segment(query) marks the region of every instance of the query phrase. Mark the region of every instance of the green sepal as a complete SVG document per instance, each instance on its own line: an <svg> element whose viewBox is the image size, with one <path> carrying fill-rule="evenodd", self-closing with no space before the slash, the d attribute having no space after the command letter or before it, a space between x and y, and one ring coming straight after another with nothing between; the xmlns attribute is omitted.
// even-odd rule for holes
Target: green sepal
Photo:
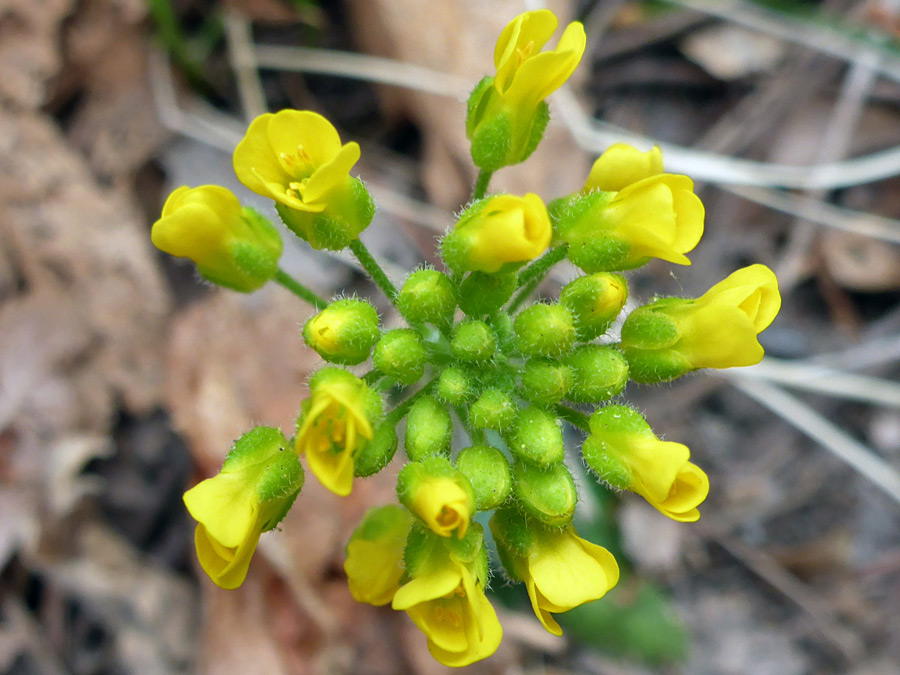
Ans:
<svg viewBox="0 0 900 675"><path fill-rule="evenodd" d="M529 406L518 413L515 429L509 440L509 449L517 458L542 467L546 467L561 462L564 456L564 445L562 433L558 418L542 408L535 406Z"/></svg>
<svg viewBox="0 0 900 675"><path fill-rule="evenodd" d="M368 541L383 541L387 537L400 532L408 531L413 522L413 517L404 507L394 504L387 504L368 509L350 537L349 541L359 540Z"/></svg>
<svg viewBox="0 0 900 675"><path fill-rule="evenodd" d="M693 301L674 298L657 301L649 305L637 308L628 315L623 324L621 334L622 348L647 350L662 349L673 346L679 339L677 324L665 313L653 311L657 307L689 303Z"/></svg>
<svg viewBox="0 0 900 675"><path fill-rule="evenodd" d="M582 403L592 403L606 400L621 393L627 383L629 376L629 365L622 353L612 346L590 345L582 345L565 358L572 374L572 385L568 395L570 401Z"/></svg>
<svg viewBox="0 0 900 675"><path fill-rule="evenodd" d="M373 357L373 365L386 375L405 385L411 384L419 380L424 373L427 355L421 336L415 331L411 329L394 329L384 333L375 346Z"/></svg>
<svg viewBox="0 0 900 675"><path fill-rule="evenodd" d="M482 392L480 396L469 408L469 422L475 429L492 429L504 433L513 427L516 419L517 407L510 395L500 389L490 388Z"/></svg>
<svg viewBox="0 0 900 675"><path fill-rule="evenodd" d="M482 363L491 359L496 349L497 343L497 338L490 326L481 320L469 319L462 322L455 327L450 346L452 354L461 361L468 363Z"/></svg>
<svg viewBox="0 0 900 675"><path fill-rule="evenodd" d="M514 493L518 502L525 513L550 526L561 527L571 522L577 502L577 492L573 478L563 462L559 462L546 468L542 468L527 462L517 462L513 467Z"/></svg>
<svg viewBox="0 0 900 675"><path fill-rule="evenodd" d="M393 458L398 447L398 439L394 423L386 422L376 427L373 432L373 438L367 442L359 453L354 457L354 475L358 477L367 477L379 472L387 466Z"/></svg>
<svg viewBox="0 0 900 675"><path fill-rule="evenodd" d="M405 440L405 447L408 457L414 461L421 461L428 457L439 454L449 456L452 433L452 420L449 413L444 406L431 396L424 396L415 402L408 413Z"/></svg>
<svg viewBox="0 0 900 675"><path fill-rule="evenodd" d="M431 323L441 327L448 327L452 322L457 303L454 285L446 275L436 270L427 268L414 271L407 278L397 298L397 305L402 316L412 323Z"/></svg>
<svg viewBox="0 0 900 675"><path fill-rule="evenodd" d="M346 185L336 191L330 199L325 210L321 212L312 212L293 209L277 202L275 207L285 226L302 239L308 242L313 249L342 250L370 224L374 216L375 204L361 180L349 176Z"/></svg>
<svg viewBox="0 0 900 675"><path fill-rule="evenodd" d="M530 306L518 314L514 322L514 328L517 338L517 348L523 355L530 356L555 357L567 352L575 341L574 319L568 309L558 304L545 304L541 303Z"/></svg>
<svg viewBox="0 0 900 675"><path fill-rule="evenodd" d="M480 445L466 448L459 452L454 465L468 480L473 490L476 510L490 510L498 507L509 497L512 486L512 478L511 469L508 461L501 451L489 446Z"/></svg>

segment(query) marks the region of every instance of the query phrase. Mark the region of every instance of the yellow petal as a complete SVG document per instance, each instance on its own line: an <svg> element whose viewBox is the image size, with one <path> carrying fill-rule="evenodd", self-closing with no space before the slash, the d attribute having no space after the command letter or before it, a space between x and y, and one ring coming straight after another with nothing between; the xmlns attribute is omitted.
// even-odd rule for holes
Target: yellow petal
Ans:
<svg viewBox="0 0 900 675"><path fill-rule="evenodd" d="M177 211L155 222L151 231L152 242L158 249L175 256L189 258L199 264L210 266L218 258L226 255L227 243L232 238L221 217L205 205L197 204L188 204L179 206Z"/></svg>
<svg viewBox="0 0 900 675"><path fill-rule="evenodd" d="M674 348L695 368L725 368L747 366L759 363L764 355L764 350L758 341L756 328L749 317L740 308L717 303L699 307L683 319L676 319L681 338Z"/></svg>
<svg viewBox="0 0 900 675"><path fill-rule="evenodd" d="M522 56L526 50L533 54L538 53L557 28L558 21L553 11L542 9L523 13L511 21L501 33L495 47L494 62L497 73L495 77L495 84L500 92L505 91L511 82L514 74L520 65Z"/></svg>
<svg viewBox="0 0 900 675"><path fill-rule="evenodd" d="M472 505L468 495L457 482L449 478L438 477L427 480L414 491L411 500L410 508L432 531L441 536L448 537L455 532L461 540L467 531L472 509Z"/></svg>
<svg viewBox="0 0 900 675"><path fill-rule="evenodd" d="M673 486L669 497L656 506L662 513L679 522L695 522L701 516L697 507L708 497L709 487L709 479L704 471L689 461L680 471Z"/></svg>
<svg viewBox="0 0 900 675"><path fill-rule="evenodd" d="M268 128L275 115L267 112L253 120L241 142L236 147L233 156L233 168L240 182L253 192L265 196L270 196L271 191L267 184L284 186L292 179L283 168L269 141Z"/></svg>
<svg viewBox="0 0 900 675"><path fill-rule="evenodd" d="M629 145L620 143L610 146L594 163L582 191L587 192L596 190L617 192L632 184L649 177L663 173L662 153L657 145L647 152L642 152Z"/></svg>
<svg viewBox="0 0 900 675"><path fill-rule="evenodd" d="M448 595L453 592L460 586L462 579L460 571L457 567L450 565L441 565L428 569L426 574L415 577L397 591L392 602L392 608L396 610L407 610L415 605Z"/></svg>
<svg viewBox="0 0 900 675"><path fill-rule="evenodd" d="M765 265L755 264L736 271L707 291L697 302L703 304L708 303L729 304L740 308L753 323L757 333L761 332L771 324L780 309L781 299L775 274Z"/></svg>
<svg viewBox="0 0 900 675"><path fill-rule="evenodd" d="M580 62L586 46L586 36L582 24L574 21L566 29L556 49L538 54L526 59L515 73L513 79L502 93L505 99L514 105L525 107L535 106L563 84L572 74Z"/></svg>
<svg viewBox="0 0 900 675"><path fill-rule="evenodd" d="M244 580L257 545L260 534L258 530L252 533L236 547L226 549L218 542L213 539L202 523L198 523L195 532L195 544L199 561L204 571L216 585L229 590L239 587Z"/></svg>
<svg viewBox="0 0 900 675"><path fill-rule="evenodd" d="M382 541L368 541L360 539L355 539L350 541L347 547L347 557L343 566L348 578L348 585L352 595L357 602L362 602L381 607L389 603L400 586L399 582L404 570L402 563L402 547L397 551Z"/></svg>
<svg viewBox="0 0 900 675"><path fill-rule="evenodd" d="M300 148L309 159L309 163L314 167L321 167L333 160L341 148L340 138L334 126L323 116L311 111L283 110L273 116L269 123L267 132L269 143L277 157L294 155Z"/></svg>
<svg viewBox="0 0 900 675"><path fill-rule="evenodd" d="M529 572L542 596L556 608L564 611L601 597L618 581L618 566L613 556L604 548L591 544L573 534L571 530L563 530L556 533L542 534L529 557Z"/></svg>
<svg viewBox="0 0 900 675"><path fill-rule="evenodd" d="M450 651L442 649L434 642L429 640L428 645L429 651L436 660L444 665L452 667L463 667L491 656L497 649L502 639L502 627L492 606L482 591L478 591L465 606L467 611L463 612L463 623L462 630L466 640L465 650L459 651ZM478 632L477 625L481 625L481 633Z"/></svg>
<svg viewBox="0 0 900 675"><path fill-rule="evenodd" d="M310 178L305 187L300 190L305 204L311 204L321 201L326 193L346 183L350 170L358 160L360 156L360 149L358 144L353 141L343 146L332 160L320 166Z"/></svg>
<svg viewBox="0 0 900 675"><path fill-rule="evenodd" d="M253 487L241 476L232 476L225 473L220 473L214 477L205 480L186 492L182 498L191 516L205 527L211 537L224 547L237 548L256 527L258 500L253 491Z"/></svg>
<svg viewBox="0 0 900 675"><path fill-rule="evenodd" d="M624 447L620 452L620 457L627 465L632 475L633 481L632 489L653 503L659 503L667 498L676 479L682 468L689 460L690 452L687 446L679 443L663 441L649 434L622 434Z"/></svg>
<svg viewBox="0 0 900 675"><path fill-rule="evenodd" d="M336 454L329 447L323 451L307 451L307 459L310 469L320 482L324 486L338 496L347 496L352 492L354 472L353 458L350 450L346 448Z"/></svg>
<svg viewBox="0 0 900 675"><path fill-rule="evenodd" d="M563 633L562 629L558 623L553 617L549 608L551 603L547 600L536 586L534 579L528 577L525 581L526 587L533 610L535 615L547 631L560 637ZM567 611L565 608L561 608L557 611Z"/></svg>

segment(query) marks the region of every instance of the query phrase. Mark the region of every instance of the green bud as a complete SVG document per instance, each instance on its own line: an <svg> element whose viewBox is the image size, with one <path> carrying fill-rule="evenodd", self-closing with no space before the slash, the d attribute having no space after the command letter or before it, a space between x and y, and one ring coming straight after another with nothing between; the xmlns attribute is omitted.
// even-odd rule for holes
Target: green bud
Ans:
<svg viewBox="0 0 900 675"><path fill-rule="evenodd" d="M535 304L518 313L514 323L514 329L517 336L517 347L524 355L552 357L565 353L571 348L575 338L575 328L572 316L566 308L557 304Z"/></svg>
<svg viewBox="0 0 900 675"><path fill-rule="evenodd" d="M469 319L458 324L455 329L451 343L451 351L456 358L462 361L473 363L489 361L496 351L497 339L492 329L484 321Z"/></svg>
<svg viewBox="0 0 900 675"><path fill-rule="evenodd" d="M419 461L431 456L440 454L449 455L452 432L452 422L449 412L434 398L430 396L425 396L414 403L408 414L405 441L405 446L408 457L414 461Z"/></svg>
<svg viewBox="0 0 900 675"><path fill-rule="evenodd" d="M421 336L415 331L411 329L396 329L384 333L376 345L374 350L373 361L374 366L386 375L393 378L402 384L409 385L419 380L424 372L426 353Z"/></svg>
<svg viewBox="0 0 900 675"><path fill-rule="evenodd" d="M517 278L515 274L490 274L476 271L469 274L460 286L460 307L468 316L481 316L493 313L508 301L517 287Z"/></svg>
<svg viewBox="0 0 900 675"><path fill-rule="evenodd" d="M546 466L560 462L564 456L564 445L561 427L557 418L545 410L536 406L531 406L519 412L516 422L516 426L509 443L510 451L518 458L537 465Z"/></svg>
<svg viewBox="0 0 900 675"><path fill-rule="evenodd" d="M604 334L621 311L627 299L627 284L623 276L607 273L598 273L577 278L564 287L560 296L560 302L570 310L574 319L577 337L582 341L590 341Z"/></svg>
<svg viewBox="0 0 900 675"><path fill-rule="evenodd" d="M490 510L496 508L506 500L510 493L512 484L512 476L510 467L506 458L500 450L489 446L480 445L471 447L461 450L456 459L456 467L469 481L473 488L476 510Z"/></svg>
<svg viewBox="0 0 900 675"><path fill-rule="evenodd" d="M572 384L568 397L572 402L589 403L603 401L621 393L627 383L629 374L628 364L624 356L615 347L598 345L582 345L566 358L566 363L572 370Z"/></svg>
<svg viewBox="0 0 900 675"><path fill-rule="evenodd" d="M370 194L359 179L350 177L345 186L330 193L327 207L321 212L304 211L292 208L276 202L276 209L284 224L299 237L308 242L313 249L342 250L370 224L374 216L375 206Z"/></svg>
<svg viewBox="0 0 900 675"><path fill-rule="evenodd" d="M360 453L355 456L354 463L354 475L358 477L367 477L379 472L388 465L395 455L398 445L398 440L395 425L389 422L385 422L374 429L373 438L366 443Z"/></svg>
<svg viewBox="0 0 900 675"><path fill-rule="evenodd" d="M379 321L377 312L371 304L366 301L353 298L336 300L308 320L303 329L304 340L311 347L325 360L334 363L349 365L357 364L367 359L379 335Z"/></svg>
<svg viewBox="0 0 900 675"><path fill-rule="evenodd" d="M470 376L461 368L453 366L447 366L442 371L439 377L435 391L436 398L444 403L453 406L457 406L462 404L469 400L474 393L473 386Z"/></svg>
<svg viewBox="0 0 900 675"><path fill-rule="evenodd" d="M521 377L522 395L534 403L540 405L552 405L563 399L569 391L572 384L572 373L568 366L550 360L532 359L526 363Z"/></svg>
<svg viewBox="0 0 900 675"><path fill-rule="evenodd" d="M502 433L508 431L513 425L516 418L517 408L515 403L509 395L503 391L491 388L484 391L469 409L469 422L477 429L492 429Z"/></svg>
<svg viewBox="0 0 900 675"><path fill-rule="evenodd" d="M398 296L397 305L401 314L411 323L430 323L440 326L447 326L451 324L456 307L456 298L453 284L447 276L435 269L421 269L414 272L408 276Z"/></svg>
<svg viewBox="0 0 900 675"><path fill-rule="evenodd" d="M548 525L562 527L571 521L577 501L577 493L573 478L563 462L559 462L544 469L526 462L518 462L513 466L514 494L525 513Z"/></svg>

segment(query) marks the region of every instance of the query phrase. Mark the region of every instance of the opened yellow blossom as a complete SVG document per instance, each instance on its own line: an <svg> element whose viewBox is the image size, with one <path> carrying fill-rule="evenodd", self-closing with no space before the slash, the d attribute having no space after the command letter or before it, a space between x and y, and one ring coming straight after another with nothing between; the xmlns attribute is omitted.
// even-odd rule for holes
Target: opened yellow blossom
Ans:
<svg viewBox="0 0 900 675"><path fill-rule="evenodd" d="M496 512L491 521L491 526L504 565L513 577L524 582L535 614L547 631L556 635L562 635L562 629L551 614L564 612L602 597L618 583L619 568L613 555L606 549L580 538L571 524L563 528L548 527L535 522L526 523L522 516L510 510Z"/></svg>
<svg viewBox="0 0 900 675"><path fill-rule="evenodd" d="M558 228L560 239L569 244L569 259L588 273L629 269L642 265L651 257L689 266L691 261L684 255L697 245L703 233L704 206L693 190L693 182L686 175L660 174L642 179L615 193L598 191L570 199L570 206L562 212Z"/></svg>
<svg viewBox="0 0 900 675"><path fill-rule="evenodd" d="M464 546L452 548L443 543L457 540L441 538L420 528L413 528L407 545L408 573L411 579L395 593L392 603L393 609L406 611L415 624L426 636L428 650L436 660L445 665L455 667L465 666L492 655L502 640L502 629L494 610L484 593L488 570L480 526L474 525Z"/></svg>
<svg viewBox="0 0 900 675"><path fill-rule="evenodd" d="M461 215L460 220L442 242L442 254L446 263L457 271L477 271L491 273L517 267L540 256L549 246L552 236L552 229L546 207L539 196L530 193L523 196L503 195L494 196L477 203Z"/></svg>
<svg viewBox="0 0 900 675"><path fill-rule="evenodd" d="M582 191L586 193L594 190L618 192L630 185L646 178L663 173L663 165L662 154L658 146L654 146L649 152L643 152L625 143L618 143L609 147L594 163Z"/></svg>
<svg viewBox="0 0 900 675"><path fill-rule="evenodd" d="M261 534L275 527L288 511L303 485L303 470L295 455L284 451L287 442L279 430L258 426L238 440L226 460L219 474L198 484L184 494L184 502L191 515L198 523L195 532L195 542L199 563L215 584L226 589L235 589L243 583Z"/></svg>
<svg viewBox="0 0 900 675"><path fill-rule="evenodd" d="M540 52L557 28L558 20L550 10L543 9L524 13L518 16L505 27L496 43L494 55L496 75L482 80L469 97L466 125L467 134L472 142L471 152L475 165L490 172L525 160L537 147L549 119L549 112L544 99L561 86L572 74L580 62L586 46L586 37L582 24L574 22L567 27L554 50Z"/></svg>
<svg viewBox="0 0 900 675"><path fill-rule="evenodd" d="M404 572L403 555L408 533L413 523L413 517L406 509L395 505L386 505L369 510L353 534L347 546L347 555L344 565L351 593L356 601L381 606L390 603L400 586L400 581Z"/></svg>
<svg viewBox="0 0 900 675"><path fill-rule="evenodd" d="M197 266L198 272L209 281L236 290L246 292L258 289L275 276L282 251L282 242L277 230L263 217L251 209L242 207L237 197L223 186L205 185L195 188L181 187L172 192L164 204L161 216L152 226L151 239L157 248L172 255L191 259Z"/></svg>
<svg viewBox="0 0 900 675"><path fill-rule="evenodd" d="M642 496L655 508L665 515L679 522L694 522L701 516L698 507L706 498L709 491L709 479L701 469L690 461L690 451L684 444L659 440L638 411L622 405L611 405L598 410L590 419L591 433L584 443L582 449L585 460L598 475L616 487L633 491Z"/></svg>
<svg viewBox="0 0 900 675"><path fill-rule="evenodd" d="M772 323L780 308L781 300L776 276L767 266L756 264L736 271L695 300L672 298L662 299L636 310L627 318L622 331L622 347L632 368L632 377L640 381L668 379L698 368L725 368L753 365L762 359L765 351L756 337Z"/></svg>
<svg viewBox="0 0 900 675"><path fill-rule="evenodd" d="M342 145L337 131L327 119L311 111L284 110L260 115L251 123L244 138L234 150L233 165L238 179L251 190L276 201L276 208L287 226L314 248L340 249L367 227L372 217L374 208L364 186L348 173L360 157L359 145L353 141Z"/></svg>
<svg viewBox="0 0 900 675"><path fill-rule="evenodd" d="M401 502L433 532L442 537L456 536L460 540L466 535L475 508L473 490L467 478L460 472L443 456L432 456L424 459L420 462L411 462L405 465L398 476L397 493Z"/></svg>
<svg viewBox="0 0 900 675"><path fill-rule="evenodd" d="M338 368L323 368L315 373L309 382L310 397L303 402L301 413L298 419L295 449L297 453L306 455L309 467L323 485L337 495L346 496L352 491L354 472L354 458L373 437L374 423L383 411L379 395L368 388L364 382L350 373Z"/></svg>

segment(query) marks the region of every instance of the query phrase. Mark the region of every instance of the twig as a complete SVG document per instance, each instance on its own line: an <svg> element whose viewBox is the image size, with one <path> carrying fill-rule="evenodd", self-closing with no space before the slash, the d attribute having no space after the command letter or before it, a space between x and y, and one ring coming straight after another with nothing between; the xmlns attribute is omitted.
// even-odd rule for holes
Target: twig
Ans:
<svg viewBox="0 0 900 675"><path fill-rule="evenodd" d="M882 490L896 502L900 504L900 474L890 465L869 448L856 440L803 402L777 387L764 382L745 379L735 378L731 383L749 396L819 443Z"/></svg>
<svg viewBox="0 0 900 675"><path fill-rule="evenodd" d="M268 108L266 103L265 96L259 76L258 67L255 57L250 23L240 12L232 10L226 10L225 17L225 23L229 61L236 77L238 92L245 118L249 121L266 112Z"/></svg>

